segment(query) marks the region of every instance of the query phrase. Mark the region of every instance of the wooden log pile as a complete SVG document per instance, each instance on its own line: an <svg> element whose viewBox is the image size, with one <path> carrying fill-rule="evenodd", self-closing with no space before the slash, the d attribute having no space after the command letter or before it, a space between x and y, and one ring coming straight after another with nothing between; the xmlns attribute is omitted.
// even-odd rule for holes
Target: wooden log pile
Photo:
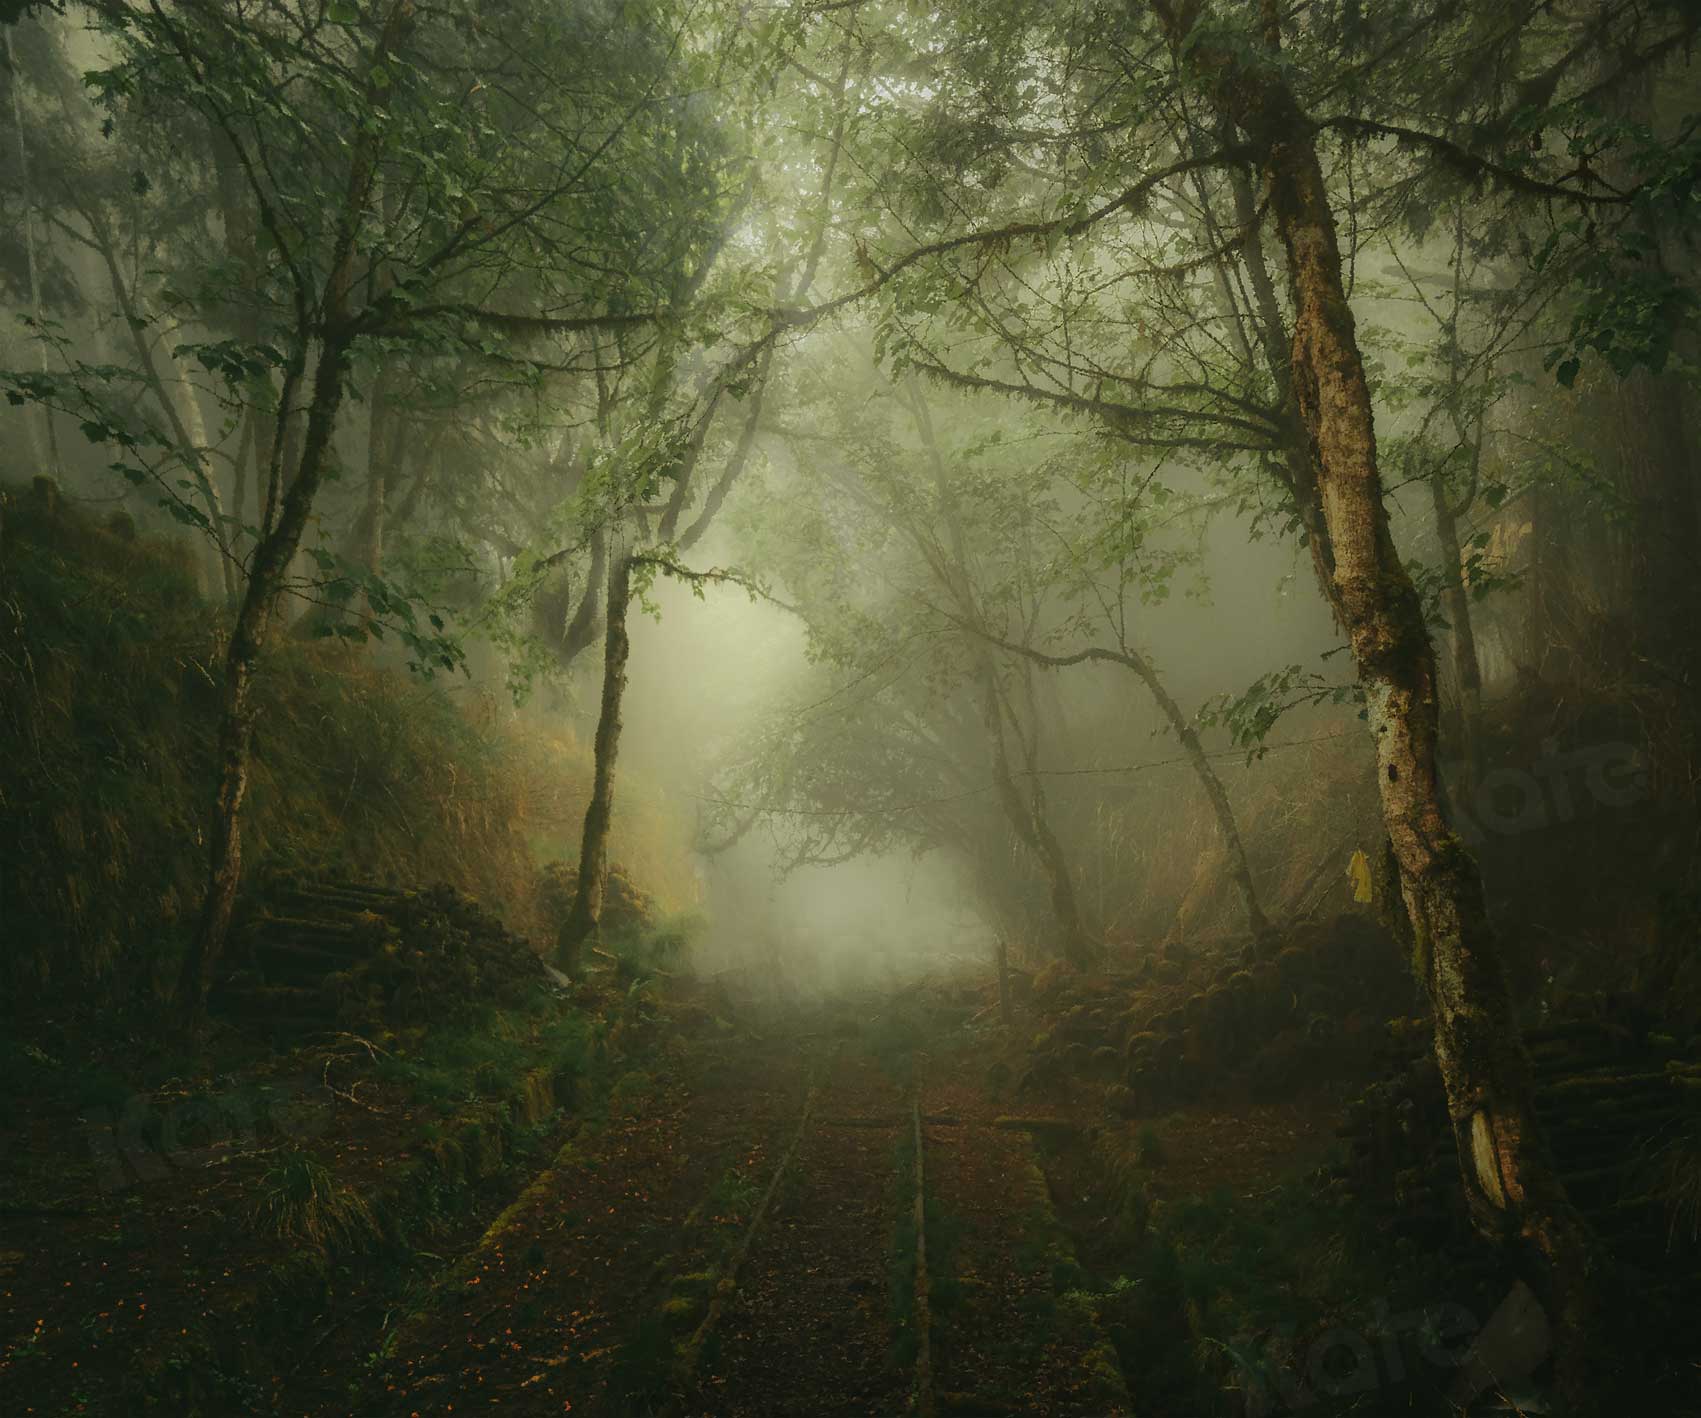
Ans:
<svg viewBox="0 0 1701 1418"><path fill-rule="evenodd" d="M470 1001L499 1001L536 986L543 975L534 950L473 899L444 885L418 891L341 880L286 877L265 884L239 926L228 970L210 1000L216 1013L284 1039L340 1030L416 1024L462 1009Z"/></svg>

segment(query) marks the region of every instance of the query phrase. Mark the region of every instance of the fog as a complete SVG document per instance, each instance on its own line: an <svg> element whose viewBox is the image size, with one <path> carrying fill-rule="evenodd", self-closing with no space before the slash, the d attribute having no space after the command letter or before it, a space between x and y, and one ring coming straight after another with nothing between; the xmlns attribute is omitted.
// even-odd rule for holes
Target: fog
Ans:
<svg viewBox="0 0 1701 1418"><path fill-rule="evenodd" d="M287 290L306 268L276 259L280 222L322 264L329 176L233 160L283 140L265 125L203 142L193 95L131 106L79 78L131 53L119 33L48 15L18 25L10 71L17 155L4 195L28 217L0 272L21 318L6 329L7 431L73 500L127 515L192 565L201 592L235 613L261 546L280 538L254 605L292 633L348 638L390 668L437 662L463 702L524 702L514 723L570 736L591 790L611 568L627 560L656 617L633 606L618 757L606 813L674 911L696 915L696 967L780 972L799 989L888 978L986 958L998 939L1035 964L1064 936L1132 952L1278 915L1346 907L1343 859L1381 844L1371 745L1332 587L1316 450L1292 423L1293 272L1232 152L1147 181L1156 155L1209 144L1150 115L1146 157L1111 160L1088 192L1033 132L955 148L942 56L959 20L941 12L891 37L929 60L836 93L804 62L740 124L691 102L652 130L617 118L666 68L656 54L551 99L585 115L576 151L617 260L550 257L557 193L523 126L491 135L537 203L489 234L499 256L462 290L420 253L441 220L400 137L376 197L397 209L360 240L368 315L316 414L306 382L329 328ZM1345 146L1326 176L1379 459L1375 501L1422 622L1442 758L1468 798L1495 755L1518 762L1599 697L1603 722L1630 704L1589 667L1655 625L1681 574L1625 529L1684 463L1687 430L1649 416L1666 336L1620 349L1602 326L1596 237L1463 189L1425 187L1402 154ZM1073 32L1056 32L1029 80L1046 124L1088 123ZM389 285L415 277L466 324L390 330ZM463 225L510 200L476 164L450 181ZM384 121L432 131L436 110L417 94ZM184 164L157 167L181 120L197 133ZM1671 126L1675 89L1641 99L1652 127ZM1640 706L1648 737L1683 741L1667 714ZM702 300L698 324L639 315ZM1064 210L1031 229L1013 245L1001 223ZM1690 269L1669 240L1644 236L1670 270ZM320 416L328 433L307 467L303 432ZM1623 385L1588 384L1593 348ZM570 822L549 849L573 856Z"/></svg>

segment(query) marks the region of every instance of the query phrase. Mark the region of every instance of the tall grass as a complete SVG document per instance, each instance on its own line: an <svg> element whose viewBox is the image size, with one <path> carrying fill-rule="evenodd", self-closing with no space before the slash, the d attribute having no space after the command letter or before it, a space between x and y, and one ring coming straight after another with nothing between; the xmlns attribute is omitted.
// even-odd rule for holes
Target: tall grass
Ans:
<svg viewBox="0 0 1701 1418"><path fill-rule="evenodd" d="M262 1175L251 1211L251 1224L256 1233L322 1257L363 1242L377 1233L377 1221L365 1200L337 1180L324 1163L307 1152L292 1149L280 1154Z"/></svg>

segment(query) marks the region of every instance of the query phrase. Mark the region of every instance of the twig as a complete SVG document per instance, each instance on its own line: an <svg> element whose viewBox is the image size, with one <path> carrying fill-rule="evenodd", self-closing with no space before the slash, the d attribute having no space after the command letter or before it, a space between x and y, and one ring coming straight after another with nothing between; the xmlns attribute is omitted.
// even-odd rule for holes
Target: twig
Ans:
<svg viewBox="0 0 1701 1418"><path fill-rule="evenodd" d="M358 1099L355 1092L360 1084L357 1080L347 1091L338 1090L330 1081L329 1074L333 1059L326 1058L322 1075L322 1084L334 1098L348 1103L370 1113L379 1113L384 1111L374 1106L366 1104Z"/></svg>

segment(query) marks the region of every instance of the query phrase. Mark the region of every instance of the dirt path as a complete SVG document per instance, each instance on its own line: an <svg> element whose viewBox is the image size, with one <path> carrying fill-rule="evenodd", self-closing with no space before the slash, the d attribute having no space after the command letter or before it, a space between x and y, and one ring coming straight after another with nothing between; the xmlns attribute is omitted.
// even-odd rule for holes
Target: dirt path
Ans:
<svg viewBox="0 0 1701 1418"><path fill-rule="evenodd" d="M688 1418L892 1418L916 1410L908 1251L899 1223L913 1215L912 1106L920 1099L927 1184L929 1269L935 1280L934 1385L940 1412L1017 1413L1072 1418L1123 1413L1114 1355L1067 1299L1071 1254L1053 1215L1030 1138L996 1124L1001 1106L963 1071L910 1055L848 1006L813 1018L783 1034L693 1044L668 1075L566 1150L402 1331L360 1413L385 1418L497 1407L512 1413Z"/></svg>
<svg viewBox="0 0 1701 1418"><path fill-rule="evenodd" d="M688 1412L706 1418L778 1418L782 1415L896 1415L905 1411L913 1374L893 1356L894 1320L888 1281L895 1221L901 1204L895 1190L896 1148L908 1116L903 1089L865 1054L846 1048L829 1064L796 1156L739 1278L737 1288L705 1350Z"/></svg>
<svg viewBox="0 0 1701 1418"><path fill-rule="evenodd" d="M599 1129L575 1141L515 1204L457 1276L458 1292L442 1293L403 1329L363 1412L378 1415L448 1414L473 1405L529 1414L633 1414L648 1411L628 1395L652 1387L669 1358L646 1344L645 1321L659 1280L671 1267L670 1249L724 1177L762 1175L770 1146L801 1104L805 1080L798 1070L776 1066L795 1051L786 1040L743 1041L721 1050L694 1048L689 1065L645 1088L639 1077Z"/></svg>
<svg viewBox="0 0 1701 1418"><path fill-rule="evenodd" d="M930 1260L941 1277L934 1360L941 1411L953 1413L1011 1413L1104 1418L1124 1412L1106 1352L1096 1352L1093 1325L1060 1308L1059 1279L1067 1283L1067 1259L1053 1225L1046 1186L1028 1133L996 1124L1002 1109L981 1090L949 1069L940 1069L921 1089L924 1112L943 1120L925 1128L928 1188L933 1212Z"/></svg>

